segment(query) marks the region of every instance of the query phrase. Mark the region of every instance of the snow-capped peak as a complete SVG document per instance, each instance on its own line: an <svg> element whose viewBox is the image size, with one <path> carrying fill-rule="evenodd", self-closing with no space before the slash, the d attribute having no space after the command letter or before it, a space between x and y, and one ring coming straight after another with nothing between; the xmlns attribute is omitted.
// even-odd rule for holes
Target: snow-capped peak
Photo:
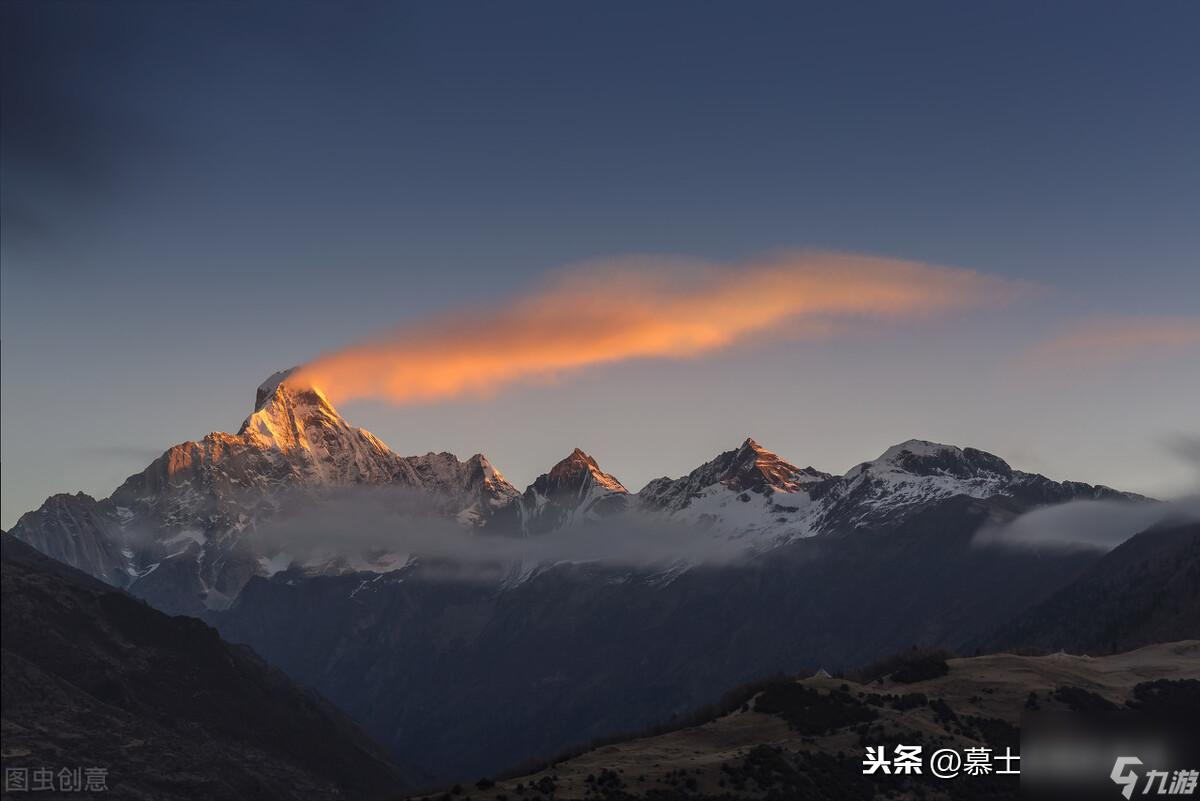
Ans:
<svg viewBox="0 0 1200 801"><path fill-rule="evenodd" d="M68 510L96 555L69 561L123 587L153 573L164 594L176 593L171 608L192 614L202 607L224 604L251 576L284 557L242 536L281 511L294 511L318 504L349 487L401 488L429 494L432 510L469 526L482 526L500 510L511 506L520 494L481 453L463 462L449 452L410 458L398 455L368 431L348 424L319 389L296 382L290 369L276 373L257 387L254 409L237 434L213 432L198 440L173 446L141 472L130 477L108 499L79 501ZM28 518L17 528L33 542L41 537ZM68 525L46 515L40 517L61 538ZM170 570L181 574L178 586L160 583ZM152 540L128 532L155 532Z"/></svg>
<svg viewBox="0 0 1200 801"><path fill-rule="evenodd" d="M1016 474L1004 460L987 452L917 439L912 439L890 447L876 459L859 464L847 472L822 498L825 507L820 524L821 528L847 530L874 525L886 520L899 521L909 511L929 502L959 496L986 498L1009 494Z"/></svg>
<svg viewBox="0 0 1200 801"><path fill-rule="evenodd" d="M716 479L731 489L739 491L769 487L777 491L790 493L798 491L807 485L827 479L829 475L811 467L801 468L786 461L773 452L764 448L752 438L747 438L730 459L722 459L728 455L723 453L715 462L727 462Z"/></svg>
<svg viewBox="0 0 1200 801"><path fill-rule="evenodd" d="M559 462L547 473L540 476L528 487L515 507L515 522L522 533L529 535L541 534L583 521L599 519L625 510L631 494L615 477L601 470L596 460L579 448L575 448L567 457Z"/></svg>
<svg viewBox="0 0 1200 801"><path fill-rule="evenodd" d="M652 514L661 514L702 531L764 545L811 533L809 518L815 491L834 477L810 467L800 468L763 447L752 438L748 438L737 448L723 453L679 479L662 478L649 482L637 495L640 507Z"/></svg>
<svg viewBox="0 0 1200 801"><path fill-rule="evenodd" d="M276 372L271 375L257 387L255 402L255 411L259 410L275 393L277 388L291 375L299 368L293 367L288 369Z"/></svg>
<svg viewBox="0 0 1200 801"><path fill-rule="evenodd" d="M330 435L348 435L367 440L374 450L387 448L372 435L349 425L330 403L320 390L314 387L298 387L281 380L264 396L266 384L259 388L259 398L255 410L243 423L238 435L247 437L264 447L272 447L286 453L298 449L310 451L319 440L331 445Z"/></svg>
<svg viewBox="0 0 1200 801"><path fill-rule="evenodd" d="M479 525L497 509L514 500L520 494L481 453L463 462L449 452L401 457L368 431L349 425L318 388L289 381L292 370L275 373L257 389L256 409L242 426L238 436L263 451L276 452L293 465L295 474L312 476L320 483L338 484L361 483L378 485L397 484L429 491L440 505L464 522Z"/></svg>
<svg viewBox="0 0 1200 801"><path fill-rule="evenodd" d="M654 480L639 492L639 498L645 506L672 512L678 512L706 498L723 497L723 493L743 494L749 492L764 495L779 493L792 495L803 492L809 486L830 479L831 475L810 467L800 468L763 447L752 438L748 438L737 448L723 453L679 479L662 478ZM775 514L768 508L767 515Z"/></svg>
<svg viewBox="0 0 1200 801"><path fill-rule="evenodd" d="M550 493L557 493L565 490L577 492L584 490L588 481L609 492L628 493L627 489L612 475L602 471L595 459L576 446L571 454L556 464L543 478L547 479L547 488Z"/></svg>
<svg viewBox="0 0 1200 801"><path fill-rule="evenodd" d="M406 461L412 466L422 487L440 495L454 508L459 510L456 515L460 522L482 525L491 514L515 500L521 494L483 454L476 454L463 462L449 452L430 453L420 456L407 457Z"/></svg>
<svg viewBox="0 0 1200 801"><path fill-rule="evenodd" d="M965 448L917 439L910 439L889 448L875 460L858 465L846 473L846 479L853 479L864 473L879 475L891 473L927 477L944 477L963 480L1009 480L1014 472L1004 460L992 454L972 448Z"/></svg>
<svg viewBox="0 0 1200 801"><path fill-rule="evenodd" d="M955 446L914 438L889 447L878 459L887 460L893 459L902 454L907 453L919 456L934 456L946 451L961 453L961 449Z"/></svg>

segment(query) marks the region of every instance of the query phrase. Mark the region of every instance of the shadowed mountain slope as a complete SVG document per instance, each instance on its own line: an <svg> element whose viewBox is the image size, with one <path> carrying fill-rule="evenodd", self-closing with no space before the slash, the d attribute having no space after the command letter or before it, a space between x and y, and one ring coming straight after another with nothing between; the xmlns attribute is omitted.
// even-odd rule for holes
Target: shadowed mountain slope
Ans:
<svg viewBox="0 0 1200 801"><path fill-rule="evenodd" d="M1189 638L1200 638L1200 523L1163 524L1134 536L1088 567L1076 580L1020 616L984 645L987 649L1000 647L1096 654L1116 652L1153 643Z"/></svg>
<svg viewBox="0 0 1200 801"><path fill-rule="evenodd" d="M245 647L226 644L214 630L195 618L170 617L103 583L44 556L6 534L0 537L2 552L3 725L4 767L107 767L108 798L137 799L370 798L393 794L416 777L394 765L347 717L317 695L304 691Z"/></svg>

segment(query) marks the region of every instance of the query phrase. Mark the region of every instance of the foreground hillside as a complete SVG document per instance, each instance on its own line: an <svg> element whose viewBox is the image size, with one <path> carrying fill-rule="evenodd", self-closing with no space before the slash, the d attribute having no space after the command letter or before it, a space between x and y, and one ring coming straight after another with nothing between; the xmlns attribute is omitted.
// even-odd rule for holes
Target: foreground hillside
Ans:
<svg viewBox="0 0 1200 801"><path fill-rule="evenodd" d="M212 628L195 619L166 615L125 594L46 557L7 535L2 536L3 767L7 770L102 768L107 789L95 796L126 799L370 798L393 792L410 780L350 720L318 697L303 691L245 647L227 645Z"/></svg>
<svg viewBox="0 0 1200 801"><path fill-rule="evenodd" d="M1099 658L1059 654L1037 657L1001 654L945 661L945 674L912 681L938 671L936 658L920 658L879 669L892 671L882 678L860 681L822 676L777 682L748 691L744 703L727 714L697 726L599 747L532 773L493 783L489 780L459 788L455 798L496 801L539 798L570 799L790 799L929 798L1019 798L1019 776L961 776L954 780L892 775L863 776L862 763L867 745L922 744L926 749L984 747L1002 753L1007 745L1017 750L1022 709L1100 709L1147 701L1153 697L1193 697L1200 689L1200 641L1190 640Z"/></svg>

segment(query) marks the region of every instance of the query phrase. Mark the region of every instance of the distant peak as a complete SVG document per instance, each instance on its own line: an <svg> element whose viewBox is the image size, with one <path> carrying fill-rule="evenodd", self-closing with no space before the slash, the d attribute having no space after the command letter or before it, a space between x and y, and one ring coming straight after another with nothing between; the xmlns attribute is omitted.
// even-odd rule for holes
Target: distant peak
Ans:
<svg viewBox="0 0 1200 801"><path fill-rule="evenodd" d="M571 453L552 468L552 473L556 470L575 472L581 471L596 472L602 472L596 460L580 448L576 447Z"/></svg>
<svg viewBox="0 0 1200 801"><path fill-rule="evenodd" d="M1012 469L1003 459L988 452L968 447L966 448L919 439L910 439L889 448L876 459L852 469L850 474L856 474L865 469L895 471L924 476L943 475L961 478L972 478L984 473L1006 476L1012 474Z"/></svg>
<svg viewBox="0 0 1200 801"><path fill-rule="evenodd" d="M408 457L409 461L415 464L444 469L456 469L461 465L486 477L498 477L503 480L503 476L483 453L477 453L465 460L461 460L454 454L446 451L438 452L431 451L423 455Z"/></svg>
<svg viewBox="0 0 1200 801"><path fill-rule="evenodd" d="M565 458L560 461L552 468L551 473L557 470L576 470L581 468L588 469L600 469L595 459L580 448L576 447Z"/></svg>
<svg viewBox="0 0 1200 801"><path fill-rule="evenodd" d="M800 468L786 461L773 452L765 448L749 436L737 450L724 454L711 464L718 466L717 479L727 486L738 491L769 486L774 489L787 492L795 492L806 484L828 477L810 467Z"/></svg>
<svg viewBox="0 0 1200 801"><path fill-rule="evenodd" d="M914 456L934 456L946 452L959 454L963 451L959 447L920 439L910 439L889 447L876 461L891 461L905 454L910 454Z"/></svg>
<svg viewBox="0 0 1200 801"><path fill-rule="evenodd" d="M577 486L589 476L599 485L610 491L624 493L629 492L615 477L602 471L596 460L577 446L569 455L554 466L546 476L554 486Z"/></svg>
<svg viewBox="0 0 1200 801"><path fill-rule="evenodd" d="M507 480L503 474L485 455L477 453L470 458L467 463L480 472L486 479L502 482L507 485Z"/></svg>

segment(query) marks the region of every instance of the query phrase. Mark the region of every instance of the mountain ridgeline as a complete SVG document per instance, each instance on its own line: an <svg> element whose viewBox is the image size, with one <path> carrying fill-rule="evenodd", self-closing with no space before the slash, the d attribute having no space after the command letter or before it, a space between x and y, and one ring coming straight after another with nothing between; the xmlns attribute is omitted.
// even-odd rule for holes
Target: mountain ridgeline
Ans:
<svg viewBox="0 0 1200 801"><path fill-rule="evenodd" d="M174 446L102 501L81 493L56 495L18 521L10 533L45 553L170 612L196 614L228 607L249 580L295 566L311 572L346 571L347 559L293 560L285 544L260 542L254 533L281 514L314 507L342 488L393 490L421 500L423 511L473 531L511 536L543 536L579 524L633 512L694 530L697 536L734 540L758 552L809 536L846 533L893 523L924 506L958 496L1007 499L1022 507L1079 499L1136 497L1104 487L1057 481L1011 469L1003 460L981 451L910 440L839 476L791 464L750 439L678 479L660 478L633 494L578 448L521 493L480 453L464 461L448 453L401 457L369 432L346 423L318 389L289 385L286 372L274 375L258 388L254 410L236 434L216 433ZM376 553L348 564L370 570L395 568L398 562Z"/></svg>
<svg viewBox="0 0 1200 801"><path fill-rule="evenodd" d="M983 526L1003 523L1037 507L1084 499L1147 504L1139 495L1022 472L984 451L910 439L841 475L792 464L750 439L681 477L656 479L634 493L578 448L520 492L482 454L463 461L448 453L400 457L367 431L350 426L315 388L292 386L281 373L259 387L254 410L236 435L216 433L172 448L106 499L60 495L19 519L12 536L166 611L202 616L233 642L243 643L337 704L396 756L443 778L474 778L581 742L662 722L715 699L731 686L777 672L858 666L916 643L965 651L1025 636L1053 648L1060 634L1045 626L1046 615L1074 614L1107 584L1102 550L981 545L975 536ZM736 558L694 559L691 549L644 560L550 558L510 565L490 579L448 571L445 555L422 554L403 538L350 547L345 525L329 524L327 549L294 548L287 540L289 519L324 520L316 512L345 490L397 493L421 512L401 519L490 548L497 542L555 543L583 531L667 528L697 543L716 543ZM1184 629L1172 610L1189 608L1187 598L1145 601L1159 631ZM1196 555L1173 539L1151 539L1149 552L1166 543L1194 562ZM1139 646L1137 626L1125 627L1121 647ZM1181 594L1188 583L1185 570L1170 585ZM1088 639L1093 654L1109 647ZM1165 571L1170 563L1145 557Z"/></svg>

